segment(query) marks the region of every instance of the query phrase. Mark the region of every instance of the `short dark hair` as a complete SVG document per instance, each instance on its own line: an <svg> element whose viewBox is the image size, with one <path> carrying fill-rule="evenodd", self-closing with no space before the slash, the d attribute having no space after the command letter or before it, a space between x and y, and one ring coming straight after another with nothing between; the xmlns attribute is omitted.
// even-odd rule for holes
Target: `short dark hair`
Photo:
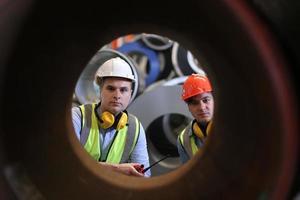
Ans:
<svg viewBox="0 0 300 200"><path fill-rule="evenodd" d="M96 77L96 81L95 79L97 85L101 88L102 87L105 80L105 77L100 78L102 77Z"/></svg>
<svg viewBox="0 0 300 200"><path fill-rule="evenodd" d="M101 89L103 87L104 83L107 78L118 78L116 77L97 77L96 79L96 83ZM131 90L133 87L133 81L131 81Z"/></svg>
<svg viewBox="0 0 300 200"><path fill-rule="evenodd" d="M186 98L185 103L187 103L188 105L191 104L193 97L191 97L187 99Z"/></svg>
<svg viewBox="0 0 300 200"><path fill-rule="evenodd" d="M188 99L184 100L189 106L192 102L193 100L193 98L194 96L190 97ZM206 93L210 93L214 100L214 98L213 91L209 92Z"/></svg>

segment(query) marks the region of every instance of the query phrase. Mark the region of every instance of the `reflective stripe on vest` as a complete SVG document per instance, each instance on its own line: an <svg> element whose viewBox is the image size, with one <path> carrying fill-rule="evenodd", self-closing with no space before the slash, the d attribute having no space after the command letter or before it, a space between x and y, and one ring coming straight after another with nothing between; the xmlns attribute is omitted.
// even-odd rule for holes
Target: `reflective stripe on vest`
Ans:
<svg viewBox="0 0 300 200"><path fill-rule="evenodd" d="M140 130L140 124L137 118L133 115L129 114L128 117L129 121L127 126L116 132L116 136L111 146L107 156L106 162L111 163L123 163L128 161L133 150L136 144ZM85 149L95 160L99 161L101 156L99 134L100 134L98 124L98 120L96 116L95 110L96 104L88 104L84 105L81 105L80 108L82 115L82 127L81 131L80 140L81 144L83 145Z"/></svg>

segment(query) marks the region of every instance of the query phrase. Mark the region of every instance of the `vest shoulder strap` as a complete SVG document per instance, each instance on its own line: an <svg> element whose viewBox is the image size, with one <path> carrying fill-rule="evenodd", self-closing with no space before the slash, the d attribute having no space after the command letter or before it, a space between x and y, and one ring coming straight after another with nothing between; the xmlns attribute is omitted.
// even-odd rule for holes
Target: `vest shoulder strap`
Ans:
<svg viewBox="0 0 300 200"><path fill-rule="evenodd" d="M80 143L84 146L86 144L89 134L91 128L92 120L91 115L92 117L93 108L92 104L87 104L79 107L82 115L82 128L80 132Z"/></svg>
<svg viewBox="0 0 300 200"><path fill-rule="evenodd" d="M182 140L184 141L181 141L182 145L184 148L184 149L190 158L193 156L192 148L191 143L190 137L189 134L189 130L190 132L192 128L192 124L191 124L189 125L188 125L185 129L182 134L183 134L182 137L183 135Z"/></svg>
<svg viewBox="0 0 300 200"><path fill-rule="evenodd" d="M140 124L138 120L134 115L130 114L127 115L129 116L128 123L128 128L127 132L126 141L124 149L120 163L127 163L133 150L137 142L139 136L140 130Z"/></svg>

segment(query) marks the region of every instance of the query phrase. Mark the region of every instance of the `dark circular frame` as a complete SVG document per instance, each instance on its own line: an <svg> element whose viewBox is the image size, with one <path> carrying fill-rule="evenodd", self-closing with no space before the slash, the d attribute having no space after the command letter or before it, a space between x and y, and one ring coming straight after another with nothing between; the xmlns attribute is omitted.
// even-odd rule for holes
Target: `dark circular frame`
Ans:
<svg viewBox="0 0 300 200"><path fill-rule="evenodd" d="M266 196L272 199L285 199L289 191L295 172L297 156L297 118L294 86L289 80L289 67L282 52L267 25L246 2L237 0L207 1L190 0L183 2L154 0L146 7L140 5L140 1L134 0L129 3L124 1L117 4L124 9L118 11L114 19L97 9L103 5L100 1L72 3L72 8L67 2L21 1L10 3L4 1L1 12L2 30L6 30L7 35L2 35L1 58L1 98L0 102L1 108L1 166L4 172L0 184L2 197L40 195L47 199L97 199L101 198L118 199L124 198L133 199L253 199ZM197 156L179 169L163 176L147 179L139 179L116 174L98 166L80 147L74 136L70 114L72 94L77 79L88 61L99 47L120 36L137 32L149 32L173 38L196 54L201 48L211 67L205 70L211 78L217 95L217 110L214 131L209 144L201 156ZM115 2L106 2L105 7L116 7ZM185 15L173 14L187 11ZM153 10L155 15L148 16Z"/></svg>

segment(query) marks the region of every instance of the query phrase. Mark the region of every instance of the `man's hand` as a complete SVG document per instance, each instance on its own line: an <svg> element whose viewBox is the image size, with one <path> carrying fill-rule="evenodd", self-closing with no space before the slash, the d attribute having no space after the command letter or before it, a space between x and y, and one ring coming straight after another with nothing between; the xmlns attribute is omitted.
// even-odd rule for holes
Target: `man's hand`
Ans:
<svg viewBox="0 0 300 200"><path fill-rule="evenodd" d="M130 163L114 164L110 164L102 162L99 163L102 165L102 166L110 168L117 172L130 176L143 177L144 177L144 173L142 173L143 169L144 166L138 163Z"/></svg>

